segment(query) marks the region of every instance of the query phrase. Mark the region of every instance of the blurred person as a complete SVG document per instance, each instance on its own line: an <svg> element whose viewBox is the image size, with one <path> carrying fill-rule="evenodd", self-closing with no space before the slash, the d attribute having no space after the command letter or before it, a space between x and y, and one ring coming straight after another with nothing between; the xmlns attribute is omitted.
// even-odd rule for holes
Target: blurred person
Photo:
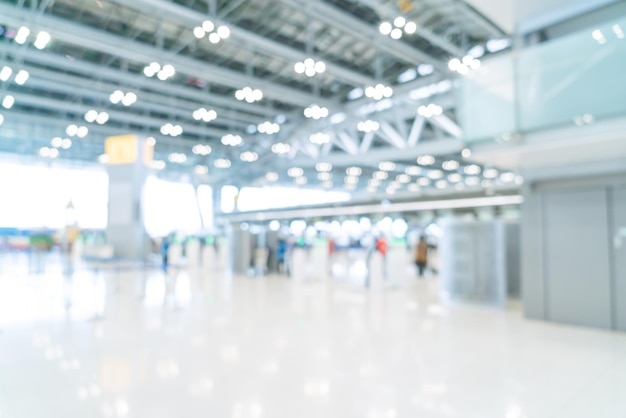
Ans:
<svg viewBox="0 0 626 418"><path fill-rule="evenodd" d="M418 269L419 277L423 277L425 268L427 264L428 258L428 245L426 241L425 236L422 235L419 240L416 247L415 259L415 263Z"/></svg>

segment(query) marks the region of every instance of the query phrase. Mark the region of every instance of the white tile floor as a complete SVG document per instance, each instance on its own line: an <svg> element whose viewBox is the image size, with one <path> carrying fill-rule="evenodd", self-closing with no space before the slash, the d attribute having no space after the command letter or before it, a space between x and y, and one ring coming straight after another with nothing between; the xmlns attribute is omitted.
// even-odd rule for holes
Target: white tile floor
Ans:
<svg viewBox="0 0 626 418"><path fill-rule="evenodd" d="M518 306L505 310L475 306L442 306L438 300L435 280L414 281L409 288L374 291L309 283L294 283L275 276L263 279L211 277L183 273L166 285L163 274L77 272L70 284L59 272L36 276L5 273L0 273L0 418L85 418L102 417L173 418L217 417L234 418L368 418L441 417L484 418L626 417L626 335L523 320Z"/></svg>

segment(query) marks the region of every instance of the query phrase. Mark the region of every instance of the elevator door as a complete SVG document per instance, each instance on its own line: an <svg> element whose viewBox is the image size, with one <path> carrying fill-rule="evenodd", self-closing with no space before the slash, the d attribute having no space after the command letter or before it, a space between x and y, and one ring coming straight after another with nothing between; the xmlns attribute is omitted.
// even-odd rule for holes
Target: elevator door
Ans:
<svg viewBox="0 0 626 418"><path fill-rule="evenodd" d="M560 322L604 328L612 328L610 260L609 254L610 244L608 229L607 190L603 188L590 188L586 189L552 191L545 194L544 204L545 216L544 220L546 256L545 264L546 306L549 320Z"/></svg>
<svg viewBox="0 0 626 418"><path fill-rule="evenodd" d="M613 241L613 266L614 278L613 299L615 326L618 330L626 331L626 188L622 187L613 189L612 198L612 226L611 237Z"/></svg>

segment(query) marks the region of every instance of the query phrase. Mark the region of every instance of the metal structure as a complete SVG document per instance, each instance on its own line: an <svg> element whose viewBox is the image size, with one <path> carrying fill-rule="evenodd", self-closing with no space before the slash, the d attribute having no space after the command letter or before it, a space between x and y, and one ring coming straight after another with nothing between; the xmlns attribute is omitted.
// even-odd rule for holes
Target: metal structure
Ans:
<svg viewBox="0 0 626 418"><path fill-rule="evenodd" d="M58 157L96 163L103 152L103 141L108 136L131 133L155 138L155 157L165 162L166 171L196 175L197 180L215 185L234 184L294 183L364 190L368 180L344 181L347 168L358 167L362 176L379 171L381 160L395 163L384 170L390 175L369 183L370 189L392 187L401 189L411 182L397 181L397 175L409 173L412 183L441 168L445 161L456 160L462 163L443 170L444 175L468 173L460 156L463 135L455 120L454 78L460 75L450 70L449 59L465 57L472 48L483 48L488 40L507 36L462 0L132 0L0 0L0 68L9 67L12 73L0 82L0 100L9 95L15 102L1 108L0 152L40 155L42 147L51 147L51 139L68 137L68 125L87 126L88 135L72 138L72 147L58 148ZM134 93L137 101L128 105L112 102L114 91ZM102 124L85 120L89 110L108 115ZM331 162L330 175L320 175L315 167L318 162ZM244 97L244 88L262 91L262 98ZM365 97L369 87L378 85L381 98ZM416 158L426 155L434 156L417 171ZM166 124L183 129L178 135L168 134ZM290 177L288 168L302 167L302 174ZM37 39L42 31L50 35L48 44ZM17 80L18 71L27 71L27 81ZM201 152L193 152L197 144L210 145ZM174 71L159 73L168 64ZM174 153L186 158L172 159Z"/></svg>

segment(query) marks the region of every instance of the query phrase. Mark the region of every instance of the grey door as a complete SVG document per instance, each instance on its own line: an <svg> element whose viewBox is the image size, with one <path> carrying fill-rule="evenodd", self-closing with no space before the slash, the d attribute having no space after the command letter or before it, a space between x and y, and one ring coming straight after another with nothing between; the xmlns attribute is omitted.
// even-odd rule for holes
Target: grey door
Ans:
<svg viewBox="0 0 626 418"><path fill-rule="evenodd" d="M612 192L612 225L611 237L613 241L613 269L614 273L613 302L614 309L615 327L620 330L626 331L626 188L615 188Z"/></svg>
<svg viewBox="0 0 626 418"><path fill-rule="evenodd" d="M544 207L545 249L545 268L546 304L548 319L559 322L611 329L611 288L608 227L607 189L599 188L545 191Z"/></svg>

